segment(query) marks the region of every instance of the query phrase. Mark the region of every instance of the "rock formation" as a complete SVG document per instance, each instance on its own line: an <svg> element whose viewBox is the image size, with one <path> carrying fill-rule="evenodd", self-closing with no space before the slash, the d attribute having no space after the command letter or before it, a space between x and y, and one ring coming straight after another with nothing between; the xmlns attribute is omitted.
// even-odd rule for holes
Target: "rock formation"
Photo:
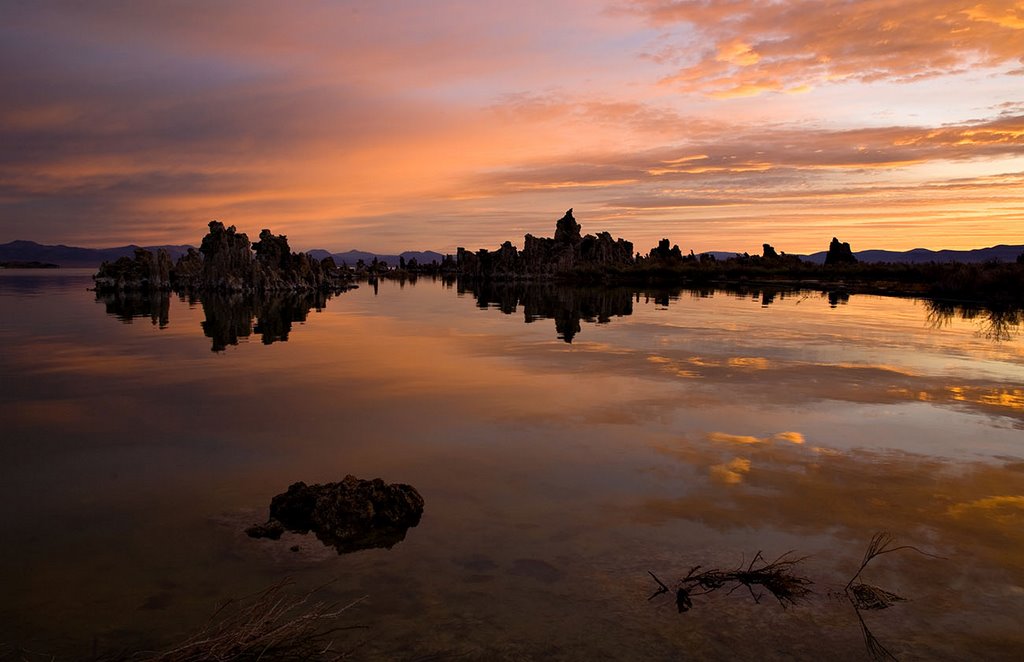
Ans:
<svg viewBox="0 0 1024 662"><path fill-rule="evenodd" d="M339 554L377 547L389 548L404 539L407 529L419 524L425 501L415 488L405 484L386 484L382 479L362 480L348 474L342 482L310 485L300 482L292 484L287 491L274 497L270 505L270 518L267 523L253 526L245 531L252 537L279 538L283 529L305 534L311 531L325 544L335 547Z"/></svg>
<svg viewBox="0 0 1024 662"><path fill-rule="evenodd" d="M556 228L554 240L555 242L567 244L575 244L581 242L581 225L577 223L570 208L563 217L556 222Z"/></svg>
<svg viewBox="0 0 1024 662"><path fill-rule="evenodd" d="M114 291L138 290L159 291L170 291L172 264L168 253L163 249L159 249L156 254L142 248L136 248L134 258L122 257L113 262L104 262L94 277L97 290Z"/></svg>
<svg viewBox="0 0 1024 662"><path fill-rule="evenodd" d="M524 247L521 253L509 242L505 242L497 251L480 250L474 253L459 247L457 257L459 270L464 275L472 277L493 278L511 278L556 275L570 275L584 271L633 264L633 245L622 239L613 239L609 233L581 236L581 227L573 217L573 210L569 209L563 217L557 221L554 238L535 237L528 233L524 238Z"/></svg>
<svg viewBox="0 0 1024 662"><path fill-rule="evenodd" d="M246 286L252 282L254 274L253 265L254 261L249 240L245 233L237 233L235 226L225 227L221 222L214 220L209 223L209 233L203 238L199 251L203 257L203 269L200 283L188 286L208 291L230 292L247 290Z"/></svg>
<svg viewBox="0 0 1024 662"><path fill-rule="evenodd" d="M668 238L664 238L659 241L658 246L651 249L647 257L653 261L665 263L677 263L683 261L683 255L677 244L670 247L670 242Z"/></svg>
<svg viewBox="0 0 1024 662"><path fill-rule="evenodd" d="M291 253L285 235L275 235L266 229L261 232L259 241L252 245L246 234L215 220L209 223L209 232L203 239L199 251L191 249L172 266L168 255L162 249L155 257L143 249L137 249L135 259L122 258L113 263L104 263L94 278L97 290L154 289L185 291L220 292L255 292L321 290L342 290L352 281L348 271L339 269L331 257L318 260L305 253Z"/></svg>
<svg viewBox="0 0 1024 662"><path fill-rule="evenodd" d="M825 260L825 265L849 264L857 263L857 260L852 251L849 243L844 242L840 242L837 238L833 237L830 243L828 251Z"/></svg>

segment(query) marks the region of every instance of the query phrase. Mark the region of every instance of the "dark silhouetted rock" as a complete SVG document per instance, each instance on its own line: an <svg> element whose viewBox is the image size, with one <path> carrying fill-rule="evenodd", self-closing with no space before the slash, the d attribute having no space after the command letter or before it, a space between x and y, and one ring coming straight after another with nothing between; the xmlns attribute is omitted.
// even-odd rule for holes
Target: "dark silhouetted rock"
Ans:
<svg viewBox="0 0 1024 662"><path fill-rule="evenodd" d="M833 237L830 243L828 251L825 260L825 265L850 264L858 263L852 251L849 243L844 242L840 242L837 238Z"/></svg>
<svg viewBox="0 0 1024 662"><path fill-rule="evenodd" d="M286 272L291 269L291 254L286 235L275 235L268 229L263 229L259 236L259 240L253 244L257 262L266 270L274 272Z"/></svg>
<svg viewBox="0 0 1024 662"><path fill-rule="evenodd" d="M767 243L763 243L763 249L762 258L768 260L776 260L780 257L774 248L774 247Z"/></svg>
<svg viewBox="0 0 1024 662"><path fill-rule="evenodd" d="M556 222L556 229L554 239L557 243L575 244L581 241L581 225L577 223L574 217L572 208L570 208L561 219Z"/></svg>
<svg viewBox="0 0 1024 662"><path fill-rule="evenodd" d="M165 250L159 249L156 254L142 248L136 248L134 258L122 257L112 262L104 262L93 278L97 290L110 291L142 290L151 291L167 291L171 289L171 275L172 265L170 257Z"/></svg>
<svg viewBox="0 0 1024 662"><path fill-rule="evenodd" d="M598 270L604 267L630 265L633 261L633 247L631 243L621 239L615 239L607 232L592 235L580 236L580 227L570 210L556 222L555 238L536 237L530 234L525 235L523 251L519 252L508 240L496 251L480 250L474 253L460 247L457 252L457 265L460 272L465 276L503 279L552 275L571 275L578 272Z"/></svg>
<svg viewBox="0 0 1024 662"><path fill-rule="evenodd" d="M245 233L237 233L234 226L226 227L221 222L214 220L209 223L209 233L203 238L200 251L203 256L203 272L200 288L206 291L236 292L248 289L254 274L254 261L250 241Z"/></svg>
<svg viewBox="0 0 1024 662"><path fill-rule="evenodd" d="M658 246L651 249L648 255L649 260L668 263L679 262L683 261L683 255L678 245L674 245L670 247L670 242L668 238L664 238L659 241Z"/></svg>
<svg viewBox="0 0 1024 662"><path fill-rule="evenodd" d="M303 482L293 483L287 491L274 497L270 505L270 519L267 524L250 527L249 531L261 533L265 530L274 531L278 525L297 533L313 532L325 544L335 547L339 554L377 547L390 548L405 538L406 530L419 524L425 501L414 487L404 484L385 484L382 479L362 480L348 474L343 481L335 483L307 485Z"/></svg>
<svg viewBox="0 0 1024 662"><path fill-rule="evenodd" d="M172 287L181 290L195 290L202 289L204 266L202 253L193 248L189 247L186 253L179 258L172 273Z"/></svg>
<svg viewBox="0 0 1024 662"><path fill-rule="evenodd" d="M160 250L155 257L143 249L137 249L135 259L122 258L113 263L104 263L95 279L97 290L148 289L174 289L178 291L230 293L316 290L336 292L348 288L352 281L348 270L339 269L330 255L320 260L305 253L291 253L285 235L275 235L264 228L257 243L251 245L246 235L216 220L209 222L209 230L198 251L190 249L173 266L166 251Z"/></svg>

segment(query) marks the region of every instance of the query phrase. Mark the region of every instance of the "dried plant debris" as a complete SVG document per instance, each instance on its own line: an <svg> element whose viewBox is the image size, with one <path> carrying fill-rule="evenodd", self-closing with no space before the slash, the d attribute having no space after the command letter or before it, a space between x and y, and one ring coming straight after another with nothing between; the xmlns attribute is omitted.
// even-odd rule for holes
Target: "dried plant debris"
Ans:
<svg viewBox="0 0 1024 662"><path fill-rule="evenodd" d="M868 627L861 612L886 609L898 602L907 601L904 597L881 588L859 581L866 567L876 558L887 553L904 550L910 550L931 558L942 559L910 545L894 546L895 537L890 532L879 532L874 534L866 550L859 567L844 588L844 593L855 611L869 656L879 662L898 660L872 633Z"/></svg>
<svg viewBox="0 0 1024 662"><path fill-rule="evenodd" d="M906 598L878 587L862 583L858 583L846 588L846 594L857 610L878 610L887 608L898 602L906 601Z"/></svg>
<svg viewBox="0 0 1024 662"><path fill-rule="evenodd" d="M219 661L250 660L271 658L277 660L335 660L346 657L345 653L336 649L330 635L352 627L337 627L337 619L360 600L342 606L315 599L316 591L296 596L286 591L291 581L285 580L244 599L230 601L216 611L207 624L176 646L163 652L133 655L126 659L166 662Z"/></svg>
<svg viewBox="0 0 1024 662"><path fill-rule="evenodd" d="M741 587L746 587L757 604L767 591L785 608L806 597L811 591L809 587L813 582L808 578L794 572L794 568L807 557L791 558L791 551L768 563L759 550L750 563L732 570L710 569L701 571L702 566L695 566L682 578L675 585L676 607L681 614L693 607L692 598L708 594L724 588L730 593ZM649 572L660 586L650 599L674 590ZM764 590L756 593L756 587Z"/></svg>
<svg viewBox="0 0 1024 662"><path fill-rule="evenodd" d="M769 563L759 551L750 563L733 570L704 569L699 565L694 567L671 587L649 571L659 588L650 596L649 600L664 594L674 593L676 606L681 614L694 607L694 598L725 588L730 593L741 587L746 587L754 601L759 603L765 592L770 593L784 607L796 604L810 594L812 581L797 571L797 566L808 557L792 557L793 552L788 552ZM831 595L845 597L853 608L863 635L867 653L875 661L891 661L897 659L870 631L861 612L882 610L907 599L897 594L864 582L861 578L868 565L879 556L892 552L910 550L931 558L942 558L908 545L894 546L895 538L890 532L879 532L872 536L859 566L842 591Z"/></svg>
<svg viewBox="0 0 1024 662"><path fill-rule="evenodd" d="M910 550L932 558L941 558L909 545L894 546L895 537L890 532L879 532L874 534L865 552L860 566L844 588L846 595L857 610L878 610L887 608L900 601L906 601L903 597L875 586L858 581L868 564L877 557L889 553L904 550Z"/></svg>

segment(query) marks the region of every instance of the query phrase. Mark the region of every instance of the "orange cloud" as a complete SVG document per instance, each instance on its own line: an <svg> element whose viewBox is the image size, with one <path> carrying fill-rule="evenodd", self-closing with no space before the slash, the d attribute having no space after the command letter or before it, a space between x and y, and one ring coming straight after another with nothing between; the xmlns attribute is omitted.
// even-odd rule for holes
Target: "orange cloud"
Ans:
<svg viewBox="0 0 1024 662"><path fill-rule="evenodd" d="M750 473L751 463L749 459L737 457L725 463L713 465L709 468L710 475L717 481L727 484L738 484L742 482L744 474Z"/></svg>
<svg viewBox="0 0 1024 662"><path fill-rule="evenodd" d="M1018 3L1005 1L986 2L967 7L958 0L870 0L858 2L824 3L817 0L789 0L767 3L754 0L709 3L701 0L635 0L630 6L658 26L685 24L696 30L697 38L674 46L681 53L709 40L714 45L664 80L678 90L724 96L758 93L840 81L914 81L980 67L994 68L1020 62L1024 47L1024 15ZM674 59L663 51L662 60Z"/></svg>

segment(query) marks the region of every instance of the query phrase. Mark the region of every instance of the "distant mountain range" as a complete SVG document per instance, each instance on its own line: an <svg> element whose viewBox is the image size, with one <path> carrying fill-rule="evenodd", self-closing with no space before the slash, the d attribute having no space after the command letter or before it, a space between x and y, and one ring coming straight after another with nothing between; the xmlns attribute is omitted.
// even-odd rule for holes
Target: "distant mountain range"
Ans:
<svg viewBox="0 0 1024 662"><path fill-rule="evenodd" d="M855 251L854 256L861 262L881 262L918 264L932 262L940 262L982 263L990 261L1013 262L1024 252L1024 245L999 245L992 247L969 250L942 250L936 251L920 248L902 252L882 250L873 250ZM820 264L824 263L827 250L800 257L801 259Z"/></svg>
<svg viewBox="0 0 1024 662"><path fill-rule="evenodd" d="M62 245L45 245L30 241L19 240L0 245L0 263L11 262L27 263L34 262L54 264L64 267L98 267L103 261L112 261L124 256L132 257L137 246L133 245L102 249L79 248ZM854 252L860 262L922 263L931 262L952 262L977 263L989 261L1014 262L1024 251L1024 245L1000 245L992 247L970 250L943 250L935 251L920 248L907 251L867 250ZM435 260L440 262L445 255L432 251L407 251L397 255L386 255L354 250L338 253L332 253L323 249L315 249L307 252L319 260L331 255L338 265L344 263L354 267L361 258L368 265L375 258L392 266L398 266L402 257L407 262L415 258L419 264L428 264ZM166 245L162 246L146 246L147 250L154 251L161 248L166 249L174 261L191 247L187 245ZM808 255L800 255L801 259L820 264L824 262L826 252L822 251ZM711 251L719 259L725 259L735 256L735 252Z"/></svg>
<svg viewBox="0 0 1024 662"><path fill-rule="evenodd" d="M121 257L132 257L137 246L133 245L101 249L95 249L57 245L45 245L30 241L19 240L0 245L0 263L29 263L33 262L58 265L62 267L77 267L98 268L103 261L114 261ZM367 264L371 263L375 257L391 266L399 266L401 257L408 261L415 258L419 264L428 264L435 260L440 262L445 255L432 251L409 251L396 255L382 255L354 250L342 253L334 253L321 249L307 251L319 260L331 255L339 266L344 263L354 267L360 258ZM174 262L192 246L185 245L144 246L150 252L165 248Z"/></svg>
<svg viewBox="0 0 1024 662"><path fill-rule="evenodd" d="M332 257L338 265L346 264L354 267L360 259L366 264L371 264L375 257L379 262L384 262L390 266L395 267L399 266L402 258L408 262L414 258L419 264L429 264L436 260L439 264L443 259L445 255L432 251L407 251L397 255L385 255L355 250L339 253L332 253L323 249L315 249L306 252L318 259L322 259L328 256Z"/></svg>
<svg viewBox="0 0 1024 662"><path fill-rule="evenodd" d="M886 262L892 263L915 264L934 262L944 263L948 262L981 263L990 261L1013 262L1024 252L1024 245L1000 245L992 247L968 250L942 250L936 251L920 248L904 251L874 250L853 251L858 261L867 263ZM824 264L827 250L806 255L796 254L800 259L817 264ZM721 251L708 251L719 260L735 257L738 253Z"/></svg>
<svg viewBox="0 0 1024 662"><path fill-rule="evenodd" d="M9 262L36 262L54 264L64 267L98 267L103 261L112 261L124 256L132 257L137 246L133 245L102 249L79 248L62 245L45 245L30 241L17 240L4 244L0 244L0 263ZM162 248L167 250L173 261L185 253L190 246L184 245L146 246L145 248L152 251Z"/></svg>

